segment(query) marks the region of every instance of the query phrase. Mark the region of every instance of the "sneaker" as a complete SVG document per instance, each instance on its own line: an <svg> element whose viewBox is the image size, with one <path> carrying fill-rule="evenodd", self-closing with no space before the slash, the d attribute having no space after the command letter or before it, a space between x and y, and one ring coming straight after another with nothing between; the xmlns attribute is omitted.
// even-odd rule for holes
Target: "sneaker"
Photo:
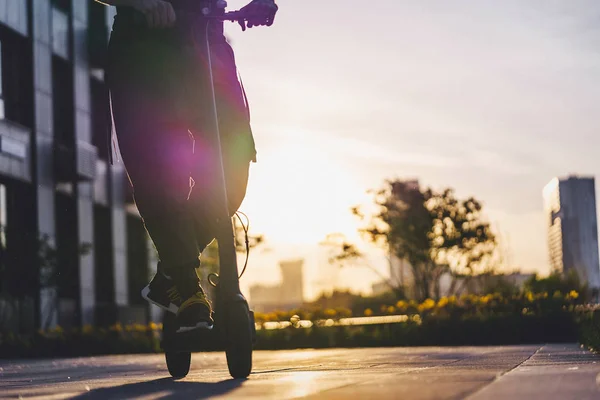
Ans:
<svg viewBox="0 0 600 400"><path fill-rule="evenodd" d="M211 305L203 291L198 291L184 302L181 305L177 313L177 320L179 327L176 333L181 333L199 329L212 329L214 322L212 318L212 309Z"/></svg>
<svg viewBox="0 0 600 400"><path fill-rule="evenodd" d="M174 314L177 314L179 309L182 305L183 301L172 279L164 274L159 270L148 285L141 290L141 295L146 301Z"/></svg>

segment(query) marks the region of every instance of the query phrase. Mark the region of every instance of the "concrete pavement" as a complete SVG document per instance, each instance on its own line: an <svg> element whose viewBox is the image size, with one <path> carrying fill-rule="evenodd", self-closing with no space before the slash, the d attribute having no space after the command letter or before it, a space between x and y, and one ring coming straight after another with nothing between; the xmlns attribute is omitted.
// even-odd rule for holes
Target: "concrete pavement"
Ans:
<svg viewBox="0 0 600 400"><path fill-rule="evenodd" d="M170 380L162 355L111 356L73 359L0 362L0 398L47 399L185 399L189 398L270 399L304 398L313 399L466 399L470 400L497 399L600 399L600 358L574 345L477 347L342 349L255 352L254 373L246 380L232 380L228 374L223 353L193 354L192 368L188 377L180 381Z"/></svg>

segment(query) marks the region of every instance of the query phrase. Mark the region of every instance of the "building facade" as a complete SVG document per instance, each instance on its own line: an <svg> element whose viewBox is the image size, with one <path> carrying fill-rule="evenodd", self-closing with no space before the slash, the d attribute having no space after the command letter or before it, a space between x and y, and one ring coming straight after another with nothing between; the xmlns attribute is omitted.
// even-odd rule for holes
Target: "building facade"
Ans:
<svg viewBox="0 0 600 400"><path fill-rule="evenodd" d="M123 164L117 161L111 166L106 137L110 124L107 115L108 95L104 82L104 59L114 10L91 0L5 0L0 2L0 224L0 329L26 331L58 325L67 326L121 322L142 322L150 317L150 309L139 299L139 290L147 281L154 263L154 253L133 202Z"/></svg>
<svg viewBox="0 0 600 400"><path fill-rule="evenodd" d="M595 189L595 182L593 177L581 177L571 176L563 179L555 178L545 187L543 192L545 212L548 223L548 246L550 263L553 270L561 272L576 271L580 279L592 289L598 291L600 287L600 267L598 247L597 219Z"/></svg>

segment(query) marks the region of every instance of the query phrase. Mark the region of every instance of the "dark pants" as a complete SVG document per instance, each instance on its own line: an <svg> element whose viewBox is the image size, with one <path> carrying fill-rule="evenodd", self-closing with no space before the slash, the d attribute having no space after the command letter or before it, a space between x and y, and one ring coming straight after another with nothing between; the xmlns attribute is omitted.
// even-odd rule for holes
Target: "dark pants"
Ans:
<svg viewBox="0 0 600 400"><path fill-rule="evenodd" d="M194 36L192 27L179 26L175 28L155 30L133 27L129 18L117 15L110 41L107 71L107 82L111 92L113 119L119 147L134 193L135 202L158 252L161 264L169 269L185 266L197 266L199 254L215 238L215 203L214 194L219 187L219 169L216 149L210 133L211 100L207 77L204 27L197 23ZM255 159L255 150L244 93L238 81L233 52L222 33L222 25L216 23L210 34L216 93L230 212L235 213L243 200L247 187L249 163Z"/></svg>

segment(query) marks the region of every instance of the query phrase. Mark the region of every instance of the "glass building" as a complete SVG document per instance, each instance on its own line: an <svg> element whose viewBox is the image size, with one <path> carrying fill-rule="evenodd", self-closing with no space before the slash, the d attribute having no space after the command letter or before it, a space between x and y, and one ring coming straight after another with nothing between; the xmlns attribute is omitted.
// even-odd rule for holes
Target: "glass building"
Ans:
<svg viewBox="0 0 600 400"><path fill-rule="evenodd" d="M140 298L139 289L146 283L154 264L154 253L133 202L123 164L117 161L110 166L107 142L107 93L103 80L103 63L114 10L91 0L2 0L0 6L0 331L10 330L24 332L60 325L65 327L92 324L147 322L154 313Z"/></svg>
<svg viewBox="0 0 600 400"><path fill-rule="evenodd" d="M556 178L546 185L543 192L545 212L548 225L548 242L549 256L552 269L556 271L567 272L572 270L576 271L581 280L597 291L600 287L600 267L599 260L595 184L593 177L581 177L571 176L566 178Z"/></svg>

